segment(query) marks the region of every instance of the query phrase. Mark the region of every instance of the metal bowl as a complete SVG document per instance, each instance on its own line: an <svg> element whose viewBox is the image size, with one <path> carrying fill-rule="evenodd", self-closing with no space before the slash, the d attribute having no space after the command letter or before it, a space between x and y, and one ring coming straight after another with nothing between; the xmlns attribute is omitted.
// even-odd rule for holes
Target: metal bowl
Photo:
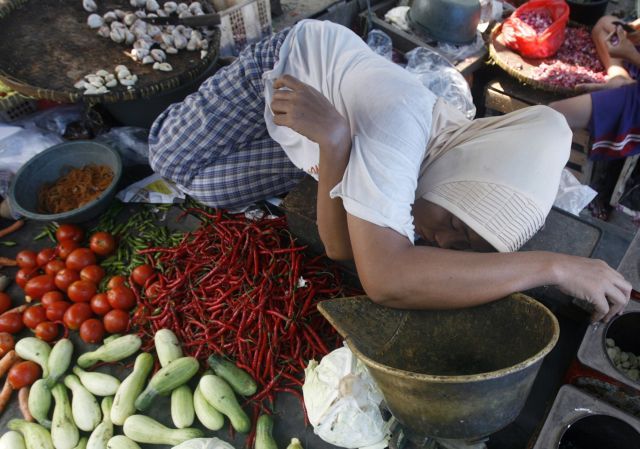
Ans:
<svg viewBox="0 0 640 449"><path fill-rule="evenodd" d="M415 440L420 441L425 437L476 440L496 432L514 420L522 409L543 359L555 345L559 337L559 324L554 315L540 303L522 294L515 294L503 299L477 307L453 310L400 310L377 305L365 297L323 301L317 307L346 340L354 354L366 365L380 389L391 412Z"/></svg>
<svg viewBox="0 0 640 449"><path fill-rule="evenodd" d="M42 221L53 221L75 223L88 220L102 213L108 206L116 191L116 187L122 174L122 163L118 152L107 145L91 141L71 141L56 145L38 154L25 163L17 172L10 186L9 193L9 200L14 211L27 218ZM106 165L111 168L114 174L111 184L96 198L83 206L66 212L54 214L39 213L38 208L38 192L43 184L54 182L70 167L79 168L88 164Z"/></svg>
<svg viewBox="0 0 640 449"><path fill-rule="evenodd" d="M420 28L438 41L456 44L471 44L476 38L476 31L481 17L481 7L478 0L415 0L410 8L408 17L411 24Z"/></svg>

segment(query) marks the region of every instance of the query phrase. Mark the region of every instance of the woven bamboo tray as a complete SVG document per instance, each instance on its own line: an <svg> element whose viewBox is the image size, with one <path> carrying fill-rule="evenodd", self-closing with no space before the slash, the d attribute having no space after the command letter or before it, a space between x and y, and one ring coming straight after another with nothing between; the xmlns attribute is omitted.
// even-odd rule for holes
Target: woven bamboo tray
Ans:
<svg viewBox="0 0 640 449"><path fill-rule="evenodd" d="M82 101L90 103L111 103L150 97L175 88L196 78L217 59L220 39L219 29L210 39L209 48L205 57L201 59L199 51L184 51L168 56L167 60L173 67L172 72L163 72L152 69L151 64L145 65L134 61L124 53L132 48L101 37L86 25L88 13L83 9L81 0L0 0L0 80L16 91L26 96L66 103ZM74 84L84 76L102 69L112 72L115 66L121 64L125 65L139 78L137 83L131 90L119 85L106 94L85 96L82 90L74 88ZM99 1L99 14L118 8L128 12L132 10L128 0Z"/></svg>
<svg viewBox="0 0 640 449"><path fill-rule="evenodd" d="M547 59L535 59L525 58L508 48L503 42L501 31L502 23L495 26L492 30L489 42L489 54L492 61L509 74L521 82L535 88L549 92L565 96L572 96L584 93L584 91L574 88L565 88L549 84L539 80L534 79L533 75L536 68L541 64L548 61ZM570 23L568 26L575 26Z"/></svg>

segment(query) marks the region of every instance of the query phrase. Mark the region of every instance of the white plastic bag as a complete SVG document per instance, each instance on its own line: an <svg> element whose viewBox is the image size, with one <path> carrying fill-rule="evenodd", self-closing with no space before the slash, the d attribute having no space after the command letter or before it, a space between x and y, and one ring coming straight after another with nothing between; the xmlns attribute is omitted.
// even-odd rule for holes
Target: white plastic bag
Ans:
<svg viewBox="0 0 640 449"><path fill-rule="evenodd" d="M173 449L235 449L232 445L220 439L213 437L215 438L198 438L189 440L182 443L178 445L173 447Z"/></svg>
<svg viewBox="0 0 640 449"><path fill-rule="evenodd" d="M120 154L124 167L139 164L143 165L148 163L148 130L144 128L132 127L126 127L116 127L112 128L107 132L98 136L95 140L103 143L117 150Z"/></svg>
<svg viewBox="0 0 640 449"><path fill-rule="evenodd" d="M57 144L63 142L63 138L56 134L42 130L36 127L27 127L23 128L2 124L0 124L0 171L5 171L15 173L27 161L37 154L48 148Z"/></svg>
<svg viewBox="0 0 640 449"><path fill-rule="evenodd" d="M305 370L305 380L302 390L309 420L318 436L326 442L340 447L357 448L382 449L388 445L390 423L383 420L380 408L383 397L364 365L353 354L346 346L335 350L324 357L319 364L313 359Z"/></svg>
<svg viewBox="0 0 640 449"><path fill-rule="evenodd" d="M426 87L438 96L443 98L449 103L465 114L467 118L471 119L475 116L476 110L470 88L466 80L461 74L446 58L434 51L423 47L418 47L405 54L408 61L406 69L417 76Z"/></svg>
<svg viewBox="0 0 640 449"><path fill-rule="evenodd" d="M595 198L597 192L587 185L581 184L578 180L566 167L562 172L558 192L554 204L558 208L578 216L580 212Z"/></svg>

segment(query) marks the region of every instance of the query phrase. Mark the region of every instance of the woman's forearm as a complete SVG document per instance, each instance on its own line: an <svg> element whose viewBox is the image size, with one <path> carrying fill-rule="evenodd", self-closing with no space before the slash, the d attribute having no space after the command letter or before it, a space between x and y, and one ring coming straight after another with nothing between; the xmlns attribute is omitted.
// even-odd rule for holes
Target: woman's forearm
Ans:
<svg viewBox="0 0 640 449"><path fill-rule="evenodd" d="M331 258L335 260L345 260L353 258L348 232L346 215L341 198L331 199L329 195L330 190L341 181L349 159L351 142L347 135L332 144L321 146L320 151L319 176L317 202L317 218L319 233L327 254Z"/></svg>
<svg viewBox="0 0 640 449"><path fill-rule="evenodd" d="M623 277L604 262L599 260L548 252L536 251L509 253L476 253L428 247L415 247L403 236L390 229L377 226L348 214L348 224L354 256L360 280L366 292L375 302L394 308L447 309L474 306L499 299L512 293L544 285L554 285L566 294L590 302L595 308L593 320L609 319L624 308L629 299L631 286Z"/></svg>

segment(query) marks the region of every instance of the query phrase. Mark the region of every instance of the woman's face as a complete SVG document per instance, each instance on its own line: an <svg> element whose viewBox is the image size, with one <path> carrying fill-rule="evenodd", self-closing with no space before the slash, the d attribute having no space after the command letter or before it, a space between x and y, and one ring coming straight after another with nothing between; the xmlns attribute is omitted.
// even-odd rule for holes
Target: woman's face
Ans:
<svg viewBox="0 0 640 449"><path fill-rule="evenodd" d="M417 199L413 206L414 225L418 234L430 244L445 249L480 251L486 252L495 250L490 244L458 218L444 208L424 199Z"/></svg>

